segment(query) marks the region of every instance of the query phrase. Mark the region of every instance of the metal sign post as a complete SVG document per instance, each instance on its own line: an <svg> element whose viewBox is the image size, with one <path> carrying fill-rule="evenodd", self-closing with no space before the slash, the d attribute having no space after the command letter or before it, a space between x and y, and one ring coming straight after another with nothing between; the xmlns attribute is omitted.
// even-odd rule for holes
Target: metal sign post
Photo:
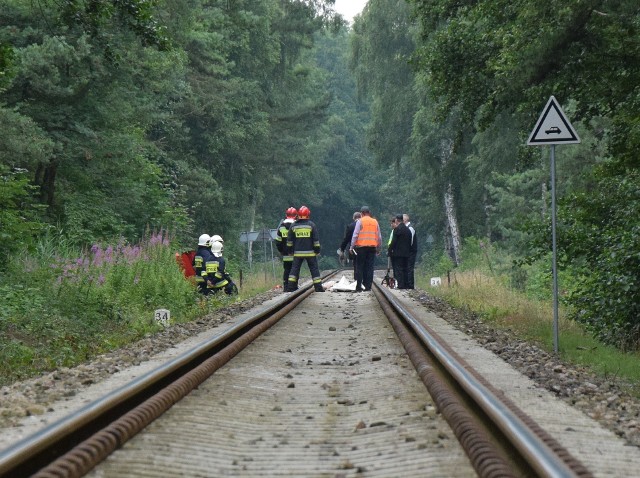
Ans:
<svg viewBox="0 0 640 478"><path fill-rule="evenodd" d="M556 167L555 162L555 145L550 145L550 178L551 182L552 214L552 266L553 288L553 326L554 348L554 353L558 354L559 344L559 313L558 294L557 259L557 247L556 224L556 184L555 171Z"/></svg>
<svg viewBox="0 0 640 478"><path fill-rule="evenodd" d="M557 355L559 348L559 324L558 301L557 255L556 216L556 185L555 144L575 144L580 143L580 139L555 98L551 95L529 138L527 145L550 145L550 165L552 209L552 254L553 294L553 321L554 351Z"/></svg>
<svg viewBox="0 0 640 478"><path fill-rule="evenodd" d="M250 244L257 241L262 241L263 247L263 252L265 267L265 281L267 278L267 265L266 267L267 260L266 243L275 240L277 229L262 229L264 230L257 231L241 232L239 239L241 243L247 243L247 256L250 269L252 268L252 254ZM273 268L274 278L275 276L275 265L273 265L274 258L272 244L271 247L271 260Z"/></svg>

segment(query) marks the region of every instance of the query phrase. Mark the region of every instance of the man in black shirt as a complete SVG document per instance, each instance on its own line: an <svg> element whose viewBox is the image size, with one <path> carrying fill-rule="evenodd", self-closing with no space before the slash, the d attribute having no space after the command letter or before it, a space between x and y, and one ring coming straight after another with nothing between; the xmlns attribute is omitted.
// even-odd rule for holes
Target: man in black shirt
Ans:
<svg viewBox="0 0 640 478"><path fill-rule="evenodd" d="M361 218L361 213L356 211L353 215L353 222L346 227L345 233L339 249L342 257L344 257L346 251L348 259L352 262L354 271L354 280L356 276L356 262L355 257L350 250L351 241L356 224L357 220Z"/></svg>
<svg viewBox="0 0 640 478"><path fill-rule="evenodd" d="M397 215L395 219L395 226L391 241L388 248L388 255L391 257L394 264L394 272L397 283L398 289L404 289L408 288L408 262L411 251L411 232L408 227L404 224L402 215Z"/></svg>

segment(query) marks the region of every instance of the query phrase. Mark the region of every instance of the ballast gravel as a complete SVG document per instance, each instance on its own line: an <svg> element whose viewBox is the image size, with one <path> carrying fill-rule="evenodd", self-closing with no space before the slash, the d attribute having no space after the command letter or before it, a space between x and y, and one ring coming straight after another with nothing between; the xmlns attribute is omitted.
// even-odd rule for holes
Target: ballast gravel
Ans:
<svg viewBox="0 0 640 478"><path fill-rule="evenodd" d="M586 368L565 363L531 343L521 339L513 331L492 328L473 313L455 308L421 290L410 291L410 296L426 308L476 340L536 383L539 387L549 390L559 398L580 410L627 441L629 445L640 447L640 400L633 393L633 385L614 376L601 378ZM276 289L218 310L210 315L189 323L172 325L131 345L97 357L91 361L72 368L62 368L28 380L0 387L0 450L9 446L28 431L51 423L51 417L69 401L77 400L90 387L132 367L147 362L155 355L174 348L176 344L196 337L200 334L227 321L231 318L278 296L282 293Z"/></svg>

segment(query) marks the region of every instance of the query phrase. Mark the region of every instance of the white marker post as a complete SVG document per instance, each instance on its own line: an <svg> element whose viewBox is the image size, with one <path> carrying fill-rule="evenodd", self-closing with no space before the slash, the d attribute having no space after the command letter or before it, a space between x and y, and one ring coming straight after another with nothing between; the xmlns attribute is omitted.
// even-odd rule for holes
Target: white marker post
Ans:
<svg viewBox="0 0 640 478"><path fill-rule="evenodd" d="M551 96L530 135L527 144L535 146L544 145L550 145L551 192L552 196L552 240L553 262L552 266L553 276L553 306L554 320L553 324L554 342L554 353L558 353L559 343L558 294L557 259L556 221L555 154L555 144L575 144L580 143L580 139L554 96Z"/></svg>

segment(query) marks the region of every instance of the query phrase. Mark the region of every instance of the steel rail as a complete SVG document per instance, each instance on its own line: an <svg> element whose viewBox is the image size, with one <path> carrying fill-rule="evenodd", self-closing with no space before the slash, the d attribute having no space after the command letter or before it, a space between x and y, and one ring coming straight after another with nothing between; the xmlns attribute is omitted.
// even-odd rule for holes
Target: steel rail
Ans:
<svg viewBox="0 0 640 478"><path fill-rule="evenodd" d="M82 476L115 449L121 445L188 393L296 306L312 293L313 284L309 283L275 303L259 310L233 326L172 360L125 385L0 452L0 477L51 476ZM53 465L65 455L66 463ZM337 272L333 271L323 276L324 281ZM157 398L170 389L170 397ZM142 409L137 414L131 415L131 410ZM109 425L119 420L125 420L119 425ZM87 444L92 438L94 443ZM191 378L184 380L191 373Z"/></svg>
<svg viewBox="0 0 640 478"><path fill-rule="evenodd" d="M546 477L583 477L592 476L590 472L529 417L509 400L498 398L496 391L481 378L479 374L448 347L442 341L432 329L413 317L389 290L375 284L374 292L384 310L390 309L401 318L402 327L407 327L415 340L420 342L461 390L465 392L469 400L482 410L491 423L495 425L536 475ZM474 457L470 456L474 463L486 468L477 470L481 476L504 476L504 469L497 471L500 467L508 466L508 462L487 465L487 457L482 455ZM479 444L485 439L477 433L474 438L463 437L474 450L467 450L468 454L477 452L492 440ZM419 373L424 380L424 376L433 374L433 366L421 363ZM431 386L438 388L437 393L443 394L443 384L438 380L430 376ZM446 398L441 400L441 406L451 407L451 391L444 391ZM470 434L473 426L460 427L460 435ZM454 405L455 411L452 415L467 415L459 411L466 406ZM462 417L463 420L478 423L477 419ZM450 417L444 417L448 419L460 420L462 416Z"/></svg>

